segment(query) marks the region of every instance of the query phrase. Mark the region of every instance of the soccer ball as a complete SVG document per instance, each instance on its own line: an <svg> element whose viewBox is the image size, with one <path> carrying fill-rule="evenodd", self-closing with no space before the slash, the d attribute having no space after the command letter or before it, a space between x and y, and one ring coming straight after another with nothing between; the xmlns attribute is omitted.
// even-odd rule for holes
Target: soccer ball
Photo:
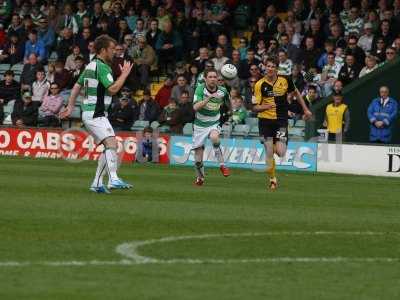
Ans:
<svg viewBox="0 0 400 300"><path fill-rule="evenodd" d="M237 68L232 64L225 64L221 69L221 74L223 78L227 80L231 80L235 78L237 75Z"/></svg>

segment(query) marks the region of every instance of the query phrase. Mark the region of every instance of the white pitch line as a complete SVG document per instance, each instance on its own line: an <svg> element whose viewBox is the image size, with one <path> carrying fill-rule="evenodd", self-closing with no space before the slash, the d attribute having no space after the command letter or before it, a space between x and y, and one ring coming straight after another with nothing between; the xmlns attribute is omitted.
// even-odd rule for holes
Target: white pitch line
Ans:
<svg viewBox="0 0 400 300"><path fill-rule="evenodd" d="M194 258L182 259L168 259L166 260L149 257L139 254L139 248L148 245L186 240L205 239L209 239L225 237L252 237L289 235L290 236L316 236L331 235L364 236L400 235L400 233L396 232L350 231L320 231L310 232L300 231L296 232L280 231L275 232L247 233L204 234L200 235L178 236L173 236L156 239L145 240L141 241L134 241L121 244L116 247L116 252L129 259L140 264L155 263L166 263L170 264L177 263L187 263L191 264L198 263L244 263L283 262L331 262L366 261L394 262L400 260L397 258L366 258L332 257L305 257L301 258L291 257L277 257L265 258L243 259L198 259Z"/></svg>

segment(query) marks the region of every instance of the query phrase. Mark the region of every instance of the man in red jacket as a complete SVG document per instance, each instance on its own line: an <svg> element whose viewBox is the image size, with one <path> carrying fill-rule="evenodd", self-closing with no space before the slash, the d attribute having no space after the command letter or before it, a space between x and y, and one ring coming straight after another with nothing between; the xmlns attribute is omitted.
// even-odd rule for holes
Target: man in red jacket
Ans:
<svg viewBox="0 0 400 300"><path fill-rule="evenodd" d="M170 75L169 75L163 85L158 92L155 97L155 101L158 103L161 108L162 109L169 104L169 102L171 95L172 90L174 82L173 77Z"/></svg>

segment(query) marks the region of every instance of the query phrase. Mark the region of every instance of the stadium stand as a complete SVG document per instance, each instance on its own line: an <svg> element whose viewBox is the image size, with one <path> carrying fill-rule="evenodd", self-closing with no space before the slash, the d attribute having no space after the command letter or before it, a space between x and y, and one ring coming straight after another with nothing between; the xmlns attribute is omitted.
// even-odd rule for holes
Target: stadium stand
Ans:
<svg viewBox="0 0 400 300"><path fill-rule="evenodd" d="M72 52L73 46L78 45L81 53L87 64L93 57L93 41L97 36L106 32L124 47L123 53L114 59L127 59L135 62L135 66L126 84L133 92L131 97L132 105L140 110L144 89L149 89L152 99L157 98L158 115L167 103L179 75L185 76L191 89L195 88L199 74L204 70L206 60L214 58L216 47L222 47L228 59L237 66L239 79L237 85L243 99L248 96L247 82L250 76L260 77L265 70L263 62L266 58L277 55L282 49L288 58L279 65L280 73L292 76L294 82L302 94L306 96L309 86L315 86L321 101L307 103L318 116L311 124L307 124L307 136L304 129L306 125L302 118L302 112L294 98L290 98L290 114L289 135L298 141L316 134L317 129L322 127L321 115L335 90L336 82L341 81L345 86L345 102L356 102L350 91L361 85L358 79L360 71L366 64L366 56L377 62L377 66L363 70L363 76L367 71L366 80L359 80L367 85L372 81L367 78L389 78L385 72L390 72L388 65L393 63L400 52L400 3L395 1L384 9L373 2L359 7L354 4L348 9L343 9L341 1L320 2L316 1L203 1L202 6L195 1L155 1L166 10L166 15L158 15L158 11L151 9L150 1L135 1L135 16L124 16L125 12L129 11L130 2L116 0L104 5L101 12L94 13L93 4L85 1L91 24L82 23L76 7L72 3L72 21L63 14L65 6L71 6L60 1L50 3L38 1L32 6L30 1L11 1L12 9L2 17L2 24L7 34L5 39L0 42L0 75L9 70L14 71L14 80L31 84L30 71L31 67L27 67L28 55L35 52L39 58L38 68L44 67L49 82L61 80L64 87L61 93L66 103L73 82L67 77L81 70L62 70L54 72L54 63L61 65ZM223 124L223 132L239 136L258 137L257 116L248 110L249 118L242 124ZM160 126L156 118L149 120L143 119L143 115L134 109L132 130L140 130L149 125L163 132L169 132L169 126ZM159 64L148 61L142 56L138 41L144 36L148 39L147 44L155 53ZM355 127L356 131L350 129L350 138L356 141L366 141L356 137L362 125L367 131L368 124L364 111L357 111L362 118L357 115L356 120L361 120ZM13 108L7 104L8 100L22 101L20 99L9 99L2 104L4 125L8 125ZM171 42L174 46L169 52L160 47L169 33L164 31L165 26L169 27L172 20ZM61 123L63 127L79 125L81 110L77 105L70 121ZM144 28L136 28L137 23L130 21L141 17L143 10L150 13L143 20ZM28 22L32 19L31 10L41 10L43 18L37 22ZM191 119L180 125L182 134L190 134ZM231 58L232 49L238 49L242 59L236 62ZM122 19L126 19L129 27L122 30L116 23ZM142 78L147 77L141 72L149 72L151 81L143 86ZM57 16L48 16L49 6L56 6ZM151 20L157 20L159 29L150 30ZM331 52L335 58L334 64L328 64L327 56ZM255 58L248 58L247 51L253 47L255 51ZM350 103L349 107L353 118L357 105ZM205 47L209 49L206 59L202 55L200 49ZM82 32L90 30L90 38L85 40ZM251 68L255 63L260 72L251 73ZM164 83L172 77L174 81L172 87ZM120 96L116 96L112 104L117 105ZM20 15L23 19L11 18L14 14ZM43 44L46 51L39 52ZM0 100L4 90L0 87ZM48 39L54 32L55 38ZM378 19L372 17L375 11ZM391 94L396 98L397 91ZM121 13L120 4L124 8ZM37 32L37 42L34 36ZM366 132L360 135L366 137Z"/></svg>

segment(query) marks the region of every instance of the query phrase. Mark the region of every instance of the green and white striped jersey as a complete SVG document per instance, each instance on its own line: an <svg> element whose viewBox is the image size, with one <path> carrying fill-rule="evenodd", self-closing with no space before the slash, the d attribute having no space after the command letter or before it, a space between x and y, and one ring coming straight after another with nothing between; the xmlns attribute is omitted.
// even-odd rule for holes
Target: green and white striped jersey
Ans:
<svg viewBox="0 0 400 300"><path fill-rule="evenodd" d="M201 72L198 76L196 82L196 89L200 84L204 84L205 80L204 76L204 72Z"/></svg>
<svg viewBox="0 0 400 300"><path fill-rule="evenodd" d="M95 58L88 64L78 80L78 84L84 87L84 97L82 105L82 119L86 120L104 116L108 108L112 101L112 97L107 90L114 82L111 67L99 58Z"/></svg>
<svg viewBox="0 0 400 300"><path fill-rule="evenodd" d="M195 116L194 125L201 127L209 127L219 123L220 119L220 108L224 103L229 104L229 94L225 87L221 86L217 86L217 91L213 93L209 90L207 88L205 84L199 84L195 91L193 103L196 103L204 100L205 98L210 97L211 94L216 94L216 96L211 98L209 102L201 109L196 112Z"/></svg>
<svg viewBox="0 0 400 300"><path fill-rule="evenodd" d="M357 19L353 21L349 19L345 25L345 36L353 35L360 36L363 28L364 22L362 18L357 18Z"/></svg>
<svg viewBox="0 0 400 300"><path fill-rule="evenodd" d="M285 62L279 63L278 70L278 75L287 76L291 76L292 74L293 63L292 62L290 59L287 59Z"/></svg>

